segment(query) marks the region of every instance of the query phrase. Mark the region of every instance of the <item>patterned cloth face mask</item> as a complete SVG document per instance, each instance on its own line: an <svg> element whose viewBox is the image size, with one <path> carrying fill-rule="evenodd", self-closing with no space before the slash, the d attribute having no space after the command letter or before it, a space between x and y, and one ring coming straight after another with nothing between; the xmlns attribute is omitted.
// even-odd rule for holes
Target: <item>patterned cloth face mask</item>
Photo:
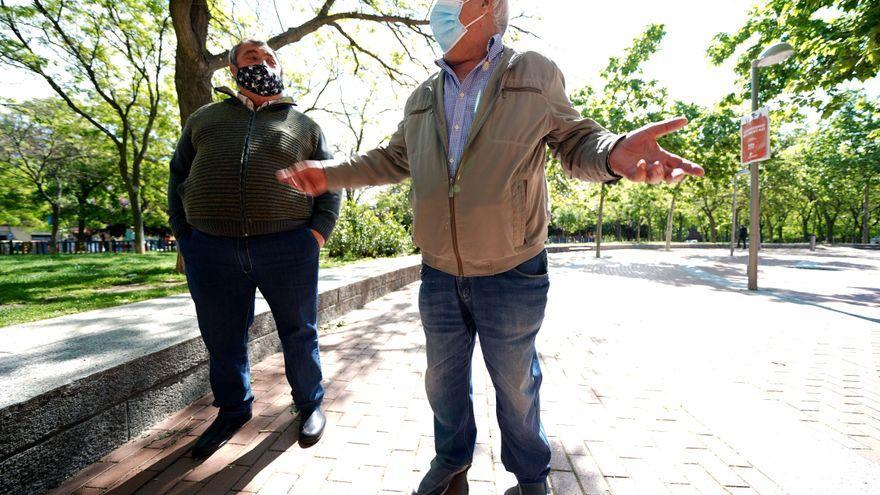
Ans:
<svg viewBox="0 0 880 495"><path fill-rule="evenodd" d="M268 67L265 62L240 68L237 73L236 79L239 86L255 94L266 97L278 95L284 90L284 82L278 70Z"/></svg>
<svg viewBox="0 0 880 495"><path fill-rule="evenodd" d="M432 10L430 16L430 25L436 40L444 54L448 54L461 40L468 33L468 28L486 16L486 12L478 17L467 25L462 24L460 18L462 9L467 0L437 0L436 4Z"/></svg>

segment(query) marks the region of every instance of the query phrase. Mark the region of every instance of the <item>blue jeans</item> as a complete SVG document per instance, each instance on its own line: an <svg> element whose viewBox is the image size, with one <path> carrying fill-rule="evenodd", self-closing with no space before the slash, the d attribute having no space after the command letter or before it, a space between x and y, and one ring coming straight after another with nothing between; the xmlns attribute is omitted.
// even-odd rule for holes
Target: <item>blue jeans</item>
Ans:
<svg viewBox="0 0 880 495"><path fill-rule="evenodd" d="M209 372L214 401L220 416L233 417L249 413L253 399L247 346L249 329L254 319L255 292L258 287L270 307L277 327L285 362L286 377L292 389L293 401L299 411L311 411L321 403L324 393L318 344L317 319L318 244L308 227L287 232L244 238L214 236L195 230L178 240L185 263L185 270L191 295L195 303L200 331L210 356Z"/></svg>
<svg viewBox="0 0 880 495"><path fill-rule="evenodd" d="M550 470L551 450L540 420L539 391L542 379L535 343L535 339L543 321L549 286L546 250L532 259L505 273L484 277L457 277L422 265L419 307L426 338L427 357L426 392L433 411L436 456L432 463L430 479L441 480L471 464L476 442L476 428L473 410L471 363L476 341L479 337L483 357L496 392L497 416L502 438L501 459L506 469L514 474L521 484L543 483Z"/></svg>

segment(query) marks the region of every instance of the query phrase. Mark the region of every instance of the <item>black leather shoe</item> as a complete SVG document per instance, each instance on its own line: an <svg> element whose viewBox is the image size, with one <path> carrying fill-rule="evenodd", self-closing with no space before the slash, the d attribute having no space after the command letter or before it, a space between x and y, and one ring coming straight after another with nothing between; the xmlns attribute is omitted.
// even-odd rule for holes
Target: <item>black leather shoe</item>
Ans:
<svg viewBox="0 0 880 495"><path fill-rule="evenodd" d="M505 491L504 495L552 495L549 485L546 483L541 483L519 484Z"/></svg>
<svg viewBox="0 0 880 495"><path fill-rule="evenodd" d="M252 413L248 412L246 415L230 418L218 416L215 420L197 440L191 450L193 458L199 460L207 458L226 443L238 430L252 418Z"/></svg>
<svg viewBox="0 0 880 495"><path fill-rule="evenodd" d="M319 441L323 435L326 424L326 418L321 408L317 407L312 413L305 417L300 417L299 438L299 443L300 447L305 448L311 447Z"/></svg>
<svg viewBox="0 0 880 495"><path fill-rule="evenodd" d="M417 490L412 492L412 495L469 495L469 485L467 479L467 475L470 465L454 475L446 486L441 486L430 489L421 485L427 485L428 475Z"/></svg>

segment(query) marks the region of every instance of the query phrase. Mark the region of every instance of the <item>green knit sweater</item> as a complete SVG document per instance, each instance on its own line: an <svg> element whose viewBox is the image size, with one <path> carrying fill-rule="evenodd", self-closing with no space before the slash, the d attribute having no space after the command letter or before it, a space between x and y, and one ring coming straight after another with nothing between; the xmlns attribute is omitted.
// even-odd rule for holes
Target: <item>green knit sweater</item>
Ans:
<svg viewBox="0 0 880 495"><path fill-rule="evenodd" d="M275 172L304 160L325 160L333 157L327 149L320 127L308 117L294 109L292 101L288 99L253 112L234 96L224 101L204 106L190 116L171 162L168 192L168 208L169 220L176 237L183 235L192 227L212 235L238 237L275 233L308 226L329 238L338 217L340 202L338 194L332 192L313 199L276 180Z"/></svg>

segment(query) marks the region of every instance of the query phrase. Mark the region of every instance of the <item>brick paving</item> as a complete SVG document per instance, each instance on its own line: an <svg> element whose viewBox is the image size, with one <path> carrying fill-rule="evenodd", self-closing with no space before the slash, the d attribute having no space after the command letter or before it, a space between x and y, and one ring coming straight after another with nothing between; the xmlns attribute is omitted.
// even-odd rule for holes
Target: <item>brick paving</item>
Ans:
<svg viewBox="0 0 880 495"><path fill-rule="evenodd" d="M836 494L880 493L880 400L880 252L830 249L811 254L804 251L764 251L759 294L745 292L745 257L728 258L722 250L610 251L599 261L589 252L552 255L551 304L538 344L545 377L542 393L543 420L553 448L551 481L557 494ZM208 396L154 426L151 430L80 472L52 493L111 494L206 493L409 494L432 457L431 414L423 389L424 341L415 305L418 283L323 326L322 353L327 388L328 433L316 447L304 450L295 445L289 393L279 353L254 366L255 416L227 445L203 463L194 462L186 452L215 414ZM501 466L499 433L494 417L494 393L481 359L475 359L475 403L479 435L471 476L471 494L500 494L515 481Z"/></svg>

